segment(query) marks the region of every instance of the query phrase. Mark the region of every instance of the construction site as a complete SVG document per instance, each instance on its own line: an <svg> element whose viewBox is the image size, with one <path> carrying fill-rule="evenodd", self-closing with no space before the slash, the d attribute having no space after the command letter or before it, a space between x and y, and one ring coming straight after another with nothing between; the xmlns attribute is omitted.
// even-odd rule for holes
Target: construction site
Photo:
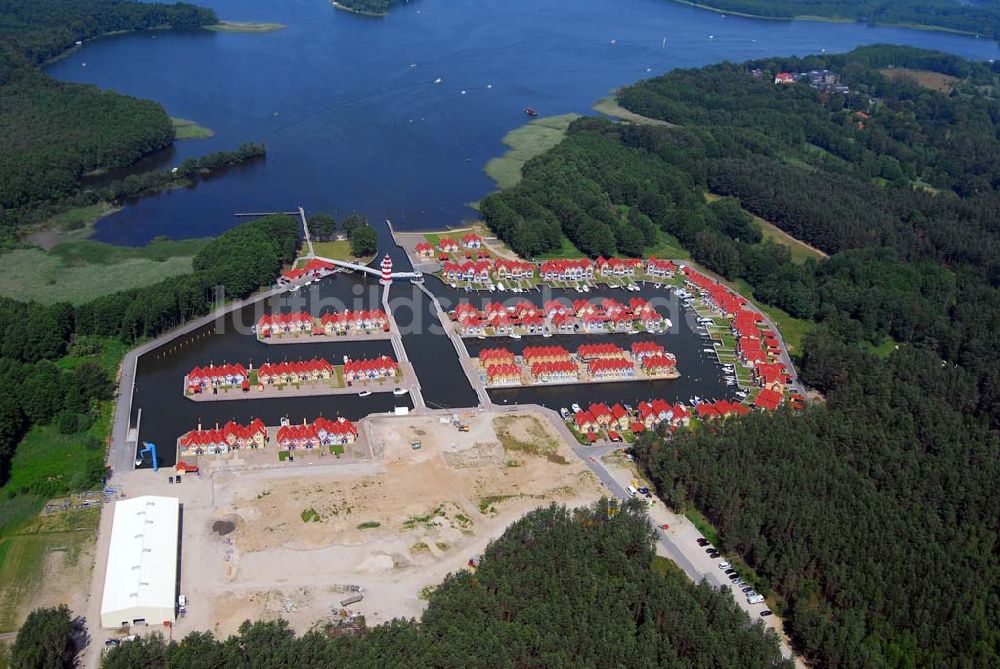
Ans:
<svg viewBox="0 0 1000 669"><path fill-rule="evenodd" d="M300 633L318 624L353 624L362 616L369 625L400 616L419 616L427 594L447 573L473 565L490 540L527 511L552 502L576 506L599 499L602 486L541 415L530 413L469 412L462 414L369 417L360 424L372 449L368 458L346 461L312 459L278 468L232 458L199 458L199 476L186 475L183 485L166 483L171 470L137 470L118 477L126 494L178 495L183 509L179 587L187 606L170 631L176 637L197 630L210 630L221 636L234 632L244 620L284 618ZM95 584L104 580L100 565L94 572Z"/></svg>

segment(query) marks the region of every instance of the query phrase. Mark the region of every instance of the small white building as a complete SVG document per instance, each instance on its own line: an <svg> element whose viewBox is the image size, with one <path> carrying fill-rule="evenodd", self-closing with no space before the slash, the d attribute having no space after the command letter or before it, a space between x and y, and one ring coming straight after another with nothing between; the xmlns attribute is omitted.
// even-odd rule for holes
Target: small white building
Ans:
<svg viewBox="0 0 1000 669"><path fill-rule="evenodd" d="M141 496L116 502L114 512L101 612L101 627L108 628L146 624L162 625L165 621L176 622L176 613L179 512L179 500L173 497Z"/></svg>

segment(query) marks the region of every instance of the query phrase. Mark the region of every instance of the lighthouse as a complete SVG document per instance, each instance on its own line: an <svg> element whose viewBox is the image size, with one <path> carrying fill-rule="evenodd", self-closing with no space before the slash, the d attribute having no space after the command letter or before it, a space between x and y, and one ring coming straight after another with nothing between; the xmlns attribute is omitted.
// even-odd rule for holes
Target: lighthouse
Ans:
<svg viewBox="0 0 1000 669"><path fill-rule="evenodd" d="M388 285L392 283L392 261L387 253L381 263L381 283L384 285Z"/></svg>

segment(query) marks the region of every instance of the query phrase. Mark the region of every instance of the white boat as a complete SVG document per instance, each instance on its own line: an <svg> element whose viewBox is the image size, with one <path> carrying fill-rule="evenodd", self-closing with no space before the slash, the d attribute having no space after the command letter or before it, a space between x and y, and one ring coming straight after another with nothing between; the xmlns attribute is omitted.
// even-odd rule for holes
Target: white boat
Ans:
<svg viewBox="0 0 1000 669"><path fill-rule="evenodd" d="M571 408L574 413L578 413L581 412L581 408L579 404L575 403L573 403L572 405L571 403Z"/></svg>
<svg viewBox="0 0 1000 669"><path fill-rule="evenodd" d="M585 293L589 293L590 291L590 287L586 285L583 286L583 290Z"/></svg>
<svg viewBox="0 0 1000 669"><path fill-rule="evenodd" d="M280 425L283 426L288 426L290 425L290 421L288 417L286 416L287 417L282 417L280 420Z"/></svg>
<svg viewBox="0 0 1000 669"><path fill-rule="evenodd" d="M496 288L500 291L502 292L505 291L505 288L502 282L498 282L496 285Z"/></svg>
<svg viewBox="0 0 1000 669"><path fill-rule="evenodd" d="M439 84L442 83L442 78L438 77L440 78L436 78L434 82L435 84Z"/></svg>
<svg viewBox="0 0 1000 669"><path fill-rule="evenodd" d="M453 282L449 284L451 288L456 289L458 288L457 283Z"/></svg>
<svg viewBox="0 0 1000 669"><path fill-rule="evenodd" d="M516 333L510 333L509 336L510 338L515 339L521 339L522 336L520 334Z"/></svg>
<svg viewBox="0 0 1000 669"><path fill-rule="evenodd" d="M399 396L404 395L408 393L408 390L407 390L403 388L395 388L393 391L393 395Z"/></svg>
<svg viewBox="0 0 1000 669"><path fill-rule="evenodd" d="M343 357L343 362L346 364L350 360L349 356L345 355Z"/></svg>
<svg viewBox="0 0 1000 669"><path fill-rule="evenodd" d="M293 292L299 291L300 287L299 285L294 285L289 289Z"/></svg>
<svg viewBox="0 0 1000 669"><path fill-rule="evenodd" d="M564 420L568 420L570 418L570 414L568 410L564 407L560 408L559 412L561 416Z"/></svg>
<svg viewBox="0 0 1000 669"><path fill-rule="evenodd" d="M484 340L487 338L485 335L479 335L478 334L477 339Z"/></svg>
<svg viewBox="0 0 1000 669"><path fill-rule="evenodd" d="M366 390L361 392L357 395L360 397L367 397L371 395L372 395L372 391L368 390Z"/></svg>
<svg viewBox="0 0 1000 669"><path fill-rule="evenodd" d="M713 349L706 348L702 351L705 353L710 353L714 354L717 352L716 351L713 347Z"/></svg>
<svg viewBox="0 0 1000 669"><path fill-rule="evenodd" d="M550 338L553 336L552 333L549 333L547 332L542 334L543 338Z"/></svg>

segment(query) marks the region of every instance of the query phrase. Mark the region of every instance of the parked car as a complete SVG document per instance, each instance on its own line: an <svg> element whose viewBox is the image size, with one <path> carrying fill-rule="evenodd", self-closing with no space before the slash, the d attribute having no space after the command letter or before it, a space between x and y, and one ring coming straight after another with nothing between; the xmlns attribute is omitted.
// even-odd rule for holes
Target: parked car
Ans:
<svg viewBox="0 0 1000 669"><path fill-rule="evenodd" d="M754 591L753 590L752 586L744 586L746 587L742 587L742 592L746 593L750 593Z"/></svg>
<svg viewBox="0 0 1000 669"><path fill-rule="evenodd" d="M105 646L108 647L113 647L117 646L121 643L119 639L110 638L105 641Z"/></svg>
<svg viewBox="0 0 1000 669"><path fill-rule="evenodd" d="M735 580L739 578L739 575L736 573L735 573L728 575L728 577L731 580Z"/></svg>
<svg viewBox="0 0 1000 669"><path fill-rule="evenodd" d="M718 563L718 568L721 570L726 570L731 568L731 564L726 561L722 561Z"/></svg>
<svg viewBox="0 0 1000 669"><path fill-rule="evenodd" d="M710 558L715 559L720 557L722 555L717 551L714 550L708 553L708 554Z"/></svg>
<svg viewBox="0 0 1000 669"><path fill-rule="evenodd" d="M755 605L761 603L763 603L764 599L763 595L756 594L754 595L748 595L747 600L748 604Z"/></svg>
<svg viewBox="0 0 1000 669"><path fill-rule="evenodd" d="M731 568L728 568L724 570L724 573L727 575L731 575L736 573L736 571L735 570Z"/></svg>
<svg viewBox="0 0 1000 669"><path fill-rule="evenodd" d="M708 546L705 550L706 553L717 553L718 551L714 547L710 546Z"/></svg>
<svg viewBox="0 0 1000 669"><path fill-rule="evenodd" d="M769 616L773 614L772 613L771 611L767 609L761 611L759 615L763 617Z"/></svg>
<svg viewBox="0 0 1000 669"><path fill-rule="evenodd" d="M669 524L664 523L659 527L663 530L668 530L669 528Z"/></svg>
<svg viewBox="0 0 1000 669"><path fill-rule="evenodd" d="M703 538L699 538L696 543L700 546L704 547L709 545L710 543L707 539Z"/></svg>
<svg viewBox="0 0 1000 669"><path fill-rule="evenodd" d="M648 487L641 487L638 489L641 494L645 495L649 495L650 491Z"/></svg>

